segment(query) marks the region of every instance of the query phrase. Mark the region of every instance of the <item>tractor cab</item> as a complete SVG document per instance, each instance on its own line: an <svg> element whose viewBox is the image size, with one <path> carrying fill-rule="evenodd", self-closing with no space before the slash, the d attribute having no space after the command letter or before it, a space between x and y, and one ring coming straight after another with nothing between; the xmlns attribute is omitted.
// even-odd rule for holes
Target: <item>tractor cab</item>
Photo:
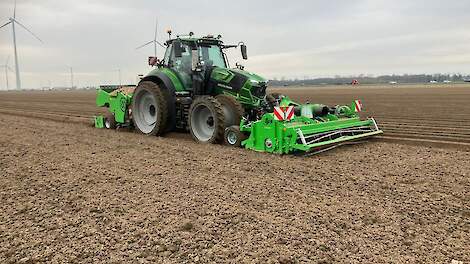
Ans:
<svg viewBox="0 0 470 264"><path fill-rule="evenodd" d="M242 58L247 59L247 46L242 42L236 45L225 45L222 41L220 36L215 38L211 35L200 38L194 38L190 32L189 37L178 37L175 39L171 39L166 42L167 47L164 58L159 65L159 69L167 69L177 76L178 80L182 85L184 91L188 92L192 95L213 95L227 93L237 96L242 96L248 104L255 104L260 98L264 97L267 81L263 78L257 75L246 72L241 65L237 64L237 68L231 70L225 51L227 49L240 47Z"/></svg>
<svg viewBox="0 0 470 264"><path fill-rule="evenodd" d="M178 76L186 90L204 94L200 86L205 84L199 83L200 79L204 80L211 72L214 67L223 68L228 68L228 62L225 54L223 51L224 46L221 40L208 36L209 37L197 38L179 38L166 41L167 48L163 62L163 66L172 70Z"/></svg>

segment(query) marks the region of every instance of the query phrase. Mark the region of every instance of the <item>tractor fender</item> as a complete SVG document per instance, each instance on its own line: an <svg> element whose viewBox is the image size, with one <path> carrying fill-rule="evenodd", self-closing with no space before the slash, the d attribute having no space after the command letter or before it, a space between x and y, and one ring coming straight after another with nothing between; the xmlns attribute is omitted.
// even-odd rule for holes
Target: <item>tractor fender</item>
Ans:
<svg viewBox="0 0 470 264"><path fill-rule="evenodd" d="M176 126L176 102L175 87L173 83L169 77L164 73L160 71L155 71L151 73L153 75L148 75L139 82L147 81L151 81L159 85L163 89L168 89L168 96L167 101L169 117L168 122L168 131L173 131Z"/></svg>

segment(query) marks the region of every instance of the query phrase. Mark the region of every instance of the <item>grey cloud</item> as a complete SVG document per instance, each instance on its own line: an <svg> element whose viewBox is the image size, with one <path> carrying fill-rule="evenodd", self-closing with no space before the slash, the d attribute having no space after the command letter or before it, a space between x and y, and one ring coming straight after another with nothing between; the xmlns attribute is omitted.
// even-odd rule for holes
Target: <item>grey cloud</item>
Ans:
<svg viewBox="0 0 470 264"><path fill-rule="evenodd" d="M18 30L18 43L24 87L37 87L51 80L56 85L68 85L67 69L72 64L81 85L96 85L102 82L117 82L116 69L121 68L125 82L135 82L137 73L147 73L146 56L152 53L152 49L134 50L137 46L151 39L153 35L155 16L159 17L161 39L165 39L164 28L171 27L177 34L192 31L199 35L210 33L222 34L226 42L245 41L249 47L250 60L244 63L250 71L258 72L268 77L329 76L339 74L374 73L466 72L470 65L468 42L470 36L467 27L470 22L470 2L453 0L444 2L435 0L398 1L367 0L349 1L343 0L321 1L294 0L290 1L210 1L206 0L196 1L144 0L140 1L108 0L95 1L87 0L76 1L68 0L18 0L17 17L44 40L46 44L40 44L23 31ZM12 54L11 33L9 28L0 30L0 61ZM13 0L1 0L0 5L0 24L12 14ZM238 53L232 53L233 63L240 59ZM3 76L0 75L0 87L3 87ZM159 56L164 52L160 49Z"/></svg>

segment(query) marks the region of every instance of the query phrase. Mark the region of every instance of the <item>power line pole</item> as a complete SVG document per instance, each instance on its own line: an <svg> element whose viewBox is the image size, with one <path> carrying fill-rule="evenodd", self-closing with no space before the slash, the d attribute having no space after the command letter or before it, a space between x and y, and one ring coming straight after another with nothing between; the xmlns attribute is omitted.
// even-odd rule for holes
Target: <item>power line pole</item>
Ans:
<svg viewBox="0 0 470 264"><path fill-rule="evenodd" d="M71 67L70 66L71 81L71 89L73 89L74 85L73 69L72 67Z"/></svg>

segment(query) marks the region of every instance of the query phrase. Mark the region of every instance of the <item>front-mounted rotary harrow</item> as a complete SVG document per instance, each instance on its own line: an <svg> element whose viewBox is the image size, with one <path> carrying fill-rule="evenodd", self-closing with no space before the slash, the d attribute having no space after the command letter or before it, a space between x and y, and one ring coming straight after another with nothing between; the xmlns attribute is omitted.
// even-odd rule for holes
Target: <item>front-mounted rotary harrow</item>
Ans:
<svg viewBox="0 0 470 264"><path fill-rule="evenodd" d="M281 101L278 107L274 107L273 113L264 114L260 120L255 122L246 122L243 119L240 126L240 132L245 132L249 137L240 144L248 149L264 152L283 154L294 153L302 153L306 152L313 153L341 145L346 144L382 133L378 127L376 121L372 118L361 120L358 113L362 109L362 105L360 101L354 101L351 106L341 106L329 107L324 105L314 104L309 104L299 105L291 101L288 97L284 97ZM233 135L231 135L233 143Z"/></svg>

